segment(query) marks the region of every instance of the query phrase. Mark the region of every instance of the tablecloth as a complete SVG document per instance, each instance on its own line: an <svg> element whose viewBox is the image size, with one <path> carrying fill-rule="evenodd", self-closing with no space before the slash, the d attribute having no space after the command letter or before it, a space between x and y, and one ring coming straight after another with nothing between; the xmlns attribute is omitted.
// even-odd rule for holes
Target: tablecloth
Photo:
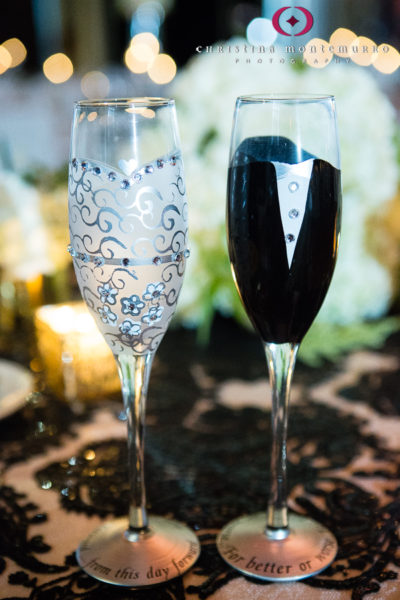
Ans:
<svg viewBox="0 0 400 600"><path fill-rule="evenodd" d="M24 408L0 422L1 455L0 506L0 598L51 600L68 599L198 600L291 599L323 600L400 599L400 414L399 381L400 335L392 336L381 351L356 351L335 363L313 368L297 363L290 407L288 451L289 502L292 510L315 517L333 531L339 541L339 552L332 566L321 574L297 583L265 583L242 576L217 556L215 534L229 520L245 513L265 510L269 485L270 417L269 389L261 344L255 336L222 319L214 329L209 346L197 346L194 332L178 329L169 331L157 354L150 383L146 423L146 476L149 511L179 519L194 528L202 544L201 557L188 574L165 584L140 590L113 587L90 578L78 567L73 553L81 540L103 520L126 514L128 500L126 430L120 397L101 398L87 405L78 399L69 404L54 397L40 380L37 391L30 395Z"/></svg>

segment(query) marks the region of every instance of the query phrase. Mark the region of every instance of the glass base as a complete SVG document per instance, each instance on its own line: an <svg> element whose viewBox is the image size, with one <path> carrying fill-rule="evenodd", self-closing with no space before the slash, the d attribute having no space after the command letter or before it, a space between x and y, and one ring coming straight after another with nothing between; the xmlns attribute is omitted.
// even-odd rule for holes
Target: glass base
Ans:
<svg viewBox="0 0 400 600"><path fill-rule="evenodd" d="M317 574L329 566L336 556L338 546L335 538L332 533L323 526L309 518L289 513L289 534L285 539L277 540L268 539L265 532L266 524L266 514L261 512L256 514L237 518L226 525L217 537L217 547L223 559L231 566L244 574L264 580L275 581L292 581L302 579Z"/></svg>
<svg viewBox="0 0 400 600"><path fill-rule="evenodd" d="M98 580L116 585L134 587L149 586L162 583L181 575L189 569L196 561L200 553L200 545L194 532L182 523L160 517L150 516L149 521L149 529L146 533L134 534L127 534L128 521L125 517L107 522L92 532L81 544L76 552L77 561L84 571Z"/></svg>

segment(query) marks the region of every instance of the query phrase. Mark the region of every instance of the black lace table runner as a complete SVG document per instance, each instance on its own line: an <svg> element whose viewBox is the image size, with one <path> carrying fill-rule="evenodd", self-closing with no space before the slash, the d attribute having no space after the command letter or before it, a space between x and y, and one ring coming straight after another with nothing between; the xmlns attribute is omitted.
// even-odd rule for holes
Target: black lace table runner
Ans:
<svg viewBox="0 0 400 600"><path fill-rule="evenodd" d="M171 600L218 598L235 600L235 585L245 578L225 564L216 552L215 534L227 521L242 514L265 510L268 492L270 436L265 364L259 340L225 321L218 322L209 347L199 348L191 331L170 331L158 352L151 379L147 417L146 452L146 480L150 512L187 522L198 534L202 545L202 554L189 576L146 590L122 589L95 581L77 567L73 550L66 542L69 522L95 527L99 520L126 514L128 502L127 461L123 416L118 398L109 398L90 405L68 405L45 391L33 393L24 409L0 423L2 475L0 497L0 598L51 600L82 598L86 600L124 599ZM339 552L331 568L294 586L303 586L306 599L311 597L312 589L331 590L333 599L385 598L386 591L400 590L400 554L399 531L400 509L400 402L398 397L400 337L393 336L380 353L360 352L317 370L298 364L294 378L293 399L289 418L288 469L290 506L298 512L308 514L331 529L339 541ZM263 588L269 598L279 585L250 580L245 581L249 591Z"/></svg>

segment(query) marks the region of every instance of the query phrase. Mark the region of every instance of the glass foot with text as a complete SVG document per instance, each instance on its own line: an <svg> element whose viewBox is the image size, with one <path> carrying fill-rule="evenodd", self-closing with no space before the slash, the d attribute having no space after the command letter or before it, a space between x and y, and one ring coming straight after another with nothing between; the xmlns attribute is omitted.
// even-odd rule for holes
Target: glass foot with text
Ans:
<svg viewBox="0 0 400 600"><path fill-rule="evenodd" d="M338 547L337 542L333 534L322 525L309 518L289 513L289 535L284 539L270 539L266 533L267 518L265 513L257 513L238 518L227 524L217 537L217 547L224 560L231 566L244 574L264 580L277 581L292 581L302 579L319 573L331 564L336 555Z"/></svg>
<svg viewBox="0 0 400 600"><path fill-rule="evenodd" d="M183 574L194 564L200 553L200 545L194 532L182 523L168 519L150 516L148 531L137 533L127 533L128 521L125 517L108 522L93 531L81 544L76 553L77 561L85 572L101 581L121 586L134 587L147 586L165 582Z"/></svg>

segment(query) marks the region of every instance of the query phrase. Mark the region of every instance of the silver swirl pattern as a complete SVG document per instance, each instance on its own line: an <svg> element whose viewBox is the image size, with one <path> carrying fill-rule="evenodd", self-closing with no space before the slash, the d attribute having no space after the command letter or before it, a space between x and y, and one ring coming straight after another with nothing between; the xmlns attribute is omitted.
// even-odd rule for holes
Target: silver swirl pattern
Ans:
<svg viewBox="0 0 400 600"><path fill-rule="evenodd" d="M132 352L139 356L156 350L175 311L189 252L187 248L187 205L181 156L177 153L169 157L161 157L134 171L128 176L116 168L97 161L81 158L71 159L69 170L69 217L70 245L68 249L72 257L80 291L113 353Z"/></svg>

